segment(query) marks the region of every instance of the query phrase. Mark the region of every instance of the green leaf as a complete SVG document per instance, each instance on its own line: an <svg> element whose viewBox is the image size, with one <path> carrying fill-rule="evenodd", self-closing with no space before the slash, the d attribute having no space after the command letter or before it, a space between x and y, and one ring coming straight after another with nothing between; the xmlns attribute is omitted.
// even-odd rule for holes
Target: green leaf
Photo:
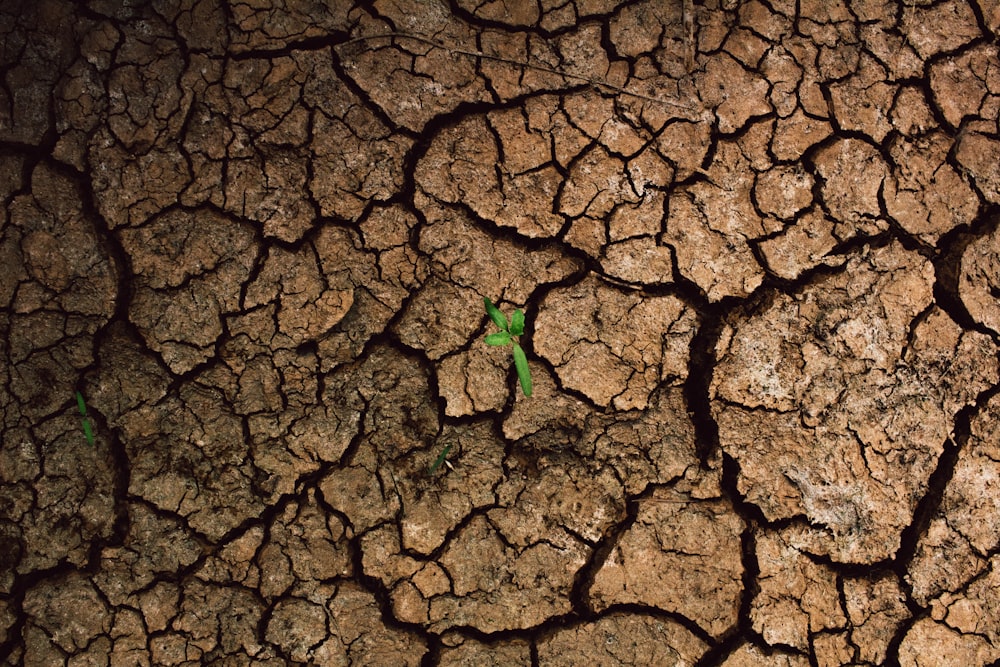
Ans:
<svg viewBox="0 0 1000 667"><path fill-rule="evenodd" d="M511 335L506 331L502 331L496 333L487 335L485 338L486 345L495 346L507 346L511 341Z"/></svg>
<svg viewBox="0 0 1000 667"><path fill-rule="evenodd" d="M490 318L498 327L504 331L509 331L509 325L506 316L492 303L488 297L484 297L484 300L486 311Z"/></svg>
<svg viewBox="0 0 1000 667"><path fill-rule="evenodd" d="M90 422L85 416L82 420L82 424L84 432L85 438L90 446L94 446L95 440Z"/></svg>
<svg viewBox="0 0 1000 667"><path fill-rule="evenodd" d="M433 475L444 461L452 446L451 444L447 444L428 468L427 471L428 475Z"/></svg>
<svg viewBox="0 0 1000 667"><path fill-rule="evenodd" d="M513 314L511 319L510 332L513 336L518 336L524 333L525 317L523 312L521 309L517 309Z"/></svg>
<svg viewBox="0 0 1000 667"><path fill-rule="evenodd" d="M82 416L86 416L87 412L85 403L83 395L79 391L75 393L75 394L79 412Z"/></svg>
<svg viewBox="0 0 1000 667"><path fill-rule="evenodd" d="M532 383L529 366L523 349L515 342L512 351L516 370L524 395L529 398L532 394Z"/></svg>

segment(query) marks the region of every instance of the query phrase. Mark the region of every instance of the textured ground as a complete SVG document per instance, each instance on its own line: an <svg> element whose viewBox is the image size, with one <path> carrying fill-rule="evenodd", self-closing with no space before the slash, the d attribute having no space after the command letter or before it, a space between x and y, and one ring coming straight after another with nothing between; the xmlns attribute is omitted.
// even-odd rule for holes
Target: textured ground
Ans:
<svg viewBox="0 0 1000 667"><path fill-rule="evenodd" d="M1000 0L575 0L378 0L353 7L344 0L0 0L0 373L0 654L5 664L46 665L975 665L1000 664L1000 130ZM483 297L528 314L524 337L536 393L523 397L506 349L486 347ZM96 438L87 441L75 392L84 395Z"/></svg>

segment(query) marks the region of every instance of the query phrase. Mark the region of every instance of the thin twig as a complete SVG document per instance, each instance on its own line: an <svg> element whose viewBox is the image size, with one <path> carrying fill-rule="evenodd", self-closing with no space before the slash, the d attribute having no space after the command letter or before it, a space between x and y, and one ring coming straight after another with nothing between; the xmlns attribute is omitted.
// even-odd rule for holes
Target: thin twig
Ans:
<svg viewBox="0 0 1000 667"><path fill-rule="evenodd" d="M586 83L598 88L650 102L674 107L690 111L698 111L697 108L677 102L653 96L627 90L622 87L597 79L583 75L562 71L542 65L534 64L480 51L452 47L420 35L402 32L388 32L378 34L359 36L341 43L337 47L345 47L353 44L381 38L398 38L414 40L446 51L452 54L484 59L543 72Z"/></svg>

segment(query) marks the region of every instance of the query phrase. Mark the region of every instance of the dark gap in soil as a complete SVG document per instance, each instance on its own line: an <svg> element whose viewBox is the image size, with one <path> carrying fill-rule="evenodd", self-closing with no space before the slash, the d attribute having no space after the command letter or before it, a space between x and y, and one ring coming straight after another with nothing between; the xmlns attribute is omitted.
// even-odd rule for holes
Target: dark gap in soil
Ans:
<svg viewBox="0 0 1000 667"><path fill-rule="evenodd" d="M711 455L718 450L720 445L718 427L712 415L710 390L715 368L715 349L724 326L724 310L715 306L702 314L702 321L691 341L690 346L688 376L683 386L684 395L695 436L695 453L703 468L708 468Z"/></svg>
<svg viewBox="0 0 1000 667"><path fill-rule="evenodd" d="M598 545L592 552L587 562L576 573L570 595L571 607L584 619L591 620L596 617L597 613L591 604L589 598L589 592L597 575L613 550L618 544L621 538L634 524L638 516L640 505L637 499L626 502L626 513L624 518L615 525L608 529Z"/></svg>
<svg viewBox="0 0 1000 667"><path fill-rule="evenodd" d="M696 664L696 667L708 667L722 664L732 651L745 641L750 641L762 648L769 648L753 629L750 614L753 601L760 591L757 581L760 574L760 570L756 555L756 532L760 527L769 525L759 508L744 501L738 490L739 463L727 454L722 453L722 477L721 484L724 496L730 500L734 509L746 523L741 536L741 559L744 569L742 577L742 593L736 627L727 632L717 643L708 650Z"/></svg>
<svg viewBox="0 0 1000 667"><path fill-rule="evenodd" d="M970 227L953 230L939 239L938 247L942 249L934 264L936 279L933 288L934 302L965 330L979 331L997 340L997 334L974 319L966 307L960 295L961 267L963 254L970 244L982 237L994 234L1000 225L1000 207L993 206L984 214L978 217Z"/></svg>
<svg viewBox="0 0 1000 667"><path fill-rule="evenodd" d="M917 504L912 521L901 533L900 547L895 557L897 574L909 597L911 590L905 580L907 569L916 552L920 538L924 535L932 519L939 509L945 492L954 472L961 451L967 447L971 436L971 422L974 416L978 415L990 399L1000 393L1000 385L995 385L979 395L973 405L967 405L959 411L954 420L955 436L944 443L942 453L929 479L927 490Z"/></svg>

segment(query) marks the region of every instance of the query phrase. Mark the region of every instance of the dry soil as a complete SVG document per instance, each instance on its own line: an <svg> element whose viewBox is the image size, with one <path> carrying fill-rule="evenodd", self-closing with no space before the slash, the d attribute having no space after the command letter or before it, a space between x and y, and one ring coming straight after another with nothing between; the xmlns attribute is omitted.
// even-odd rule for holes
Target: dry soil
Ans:
<svg viewBox="0 0 1000 667"><path fill-rule="evenodd" d="M791 665L1000 665L1000 0L238 0L0 0L0 659L7 665L664 665ZM487 347L486 296L508 314L523 308L534 396L522 395L507 349ZM85 433L75 394L83 396L94 438Z"/></svg>

